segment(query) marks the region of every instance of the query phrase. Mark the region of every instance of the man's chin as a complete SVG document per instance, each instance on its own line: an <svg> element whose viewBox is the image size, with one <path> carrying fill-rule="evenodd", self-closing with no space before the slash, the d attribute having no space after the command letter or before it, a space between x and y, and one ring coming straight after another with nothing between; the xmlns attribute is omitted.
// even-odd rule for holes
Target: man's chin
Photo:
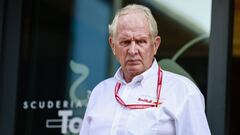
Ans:
<svg viewBox="0 0 240 135"><path fill-rule="evenodd" d="M128 68L127 69L129 73L137 75L142 73L143 72L141 66L140 65L137 65L133 66L128 66Z"/></svg>

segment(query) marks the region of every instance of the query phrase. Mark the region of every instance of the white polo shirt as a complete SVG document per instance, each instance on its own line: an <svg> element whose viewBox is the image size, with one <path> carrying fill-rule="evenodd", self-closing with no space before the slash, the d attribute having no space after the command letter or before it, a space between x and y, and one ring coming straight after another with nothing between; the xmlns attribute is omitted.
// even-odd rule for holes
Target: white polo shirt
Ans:
<svg viewBox="0 0 240 135"><path fill-rule="evenodd" d="M129 109L119 104L115 98L114 92L114 88L118 80L122 85L118 93L122 100L127 104L140 104L145 101L139 101L138 99L156 100L156 94L158 74L158 64L155 59L152 66L146 71L140 75L134 77L130 83L126 83L123 78L121 68L117 71L114 77L104 80L96 86L92 92L81 128L80 135L210 135L210 132L204 110L205 107L204 102L204 97L194 83L185 77L163 70L163 76L160 100L161 104L159 107L154 107L146 109Z"/></svg>

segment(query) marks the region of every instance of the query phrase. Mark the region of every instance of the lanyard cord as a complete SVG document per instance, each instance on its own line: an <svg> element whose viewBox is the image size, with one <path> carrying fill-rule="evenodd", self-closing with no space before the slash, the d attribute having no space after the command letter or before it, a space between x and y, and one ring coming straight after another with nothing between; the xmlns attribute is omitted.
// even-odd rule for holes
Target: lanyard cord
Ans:
<svg viewBox="0 0 240 135"><path fill-rule="evenodd" d="M150 104L127 104L119 97L118 93L120 89L121 85L121 83L119 82L116 83L115 88L115 97L118 102L123 106L129 109L144 109L152 107L156 107L160 106L158 105L162 103L159 102L160 99L160 95L162 83L162 71L159 66L158 71L158 79L157 84L156 97L157 101Z"/></svg>

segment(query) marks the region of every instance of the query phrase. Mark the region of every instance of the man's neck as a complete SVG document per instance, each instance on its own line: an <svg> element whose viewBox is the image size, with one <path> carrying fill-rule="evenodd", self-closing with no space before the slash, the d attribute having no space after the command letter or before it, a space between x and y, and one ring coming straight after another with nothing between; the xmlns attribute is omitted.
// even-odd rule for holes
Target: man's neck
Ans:
<svg viewBox="0 0 240 135"><path fill-rule="evenodd" d="M137 75L127 75L123 73L123 77L127 84L128 83L132 81L132 79Z"/></svg>
<svg viewBox="0 0 240 135"><path fill-rule="evenodd" d="M123 70L122 74L123 72L123 79L124 79L126 83L130 83L134 77L143 73L144 71L136 73L132 73L124 72Z"/></svg>

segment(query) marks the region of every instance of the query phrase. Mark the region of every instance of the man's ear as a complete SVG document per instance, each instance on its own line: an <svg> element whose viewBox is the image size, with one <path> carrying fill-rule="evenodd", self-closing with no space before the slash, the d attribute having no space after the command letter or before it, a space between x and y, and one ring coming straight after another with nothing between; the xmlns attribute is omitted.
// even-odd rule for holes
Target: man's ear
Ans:
<svg viewBox="0 0 240 135"><path fill-rule="evenodd" d="M109 36L109 43L113 53L115 56L115 45L113 39L113 37L111 36Z"/></svg>
<svg viewBox="0 0 240 135"><path fill-rule="evenodd" d="M154 55L156 55L158 49L161 43L161 37L160 36L156 36L154 40Z"/></svg>

